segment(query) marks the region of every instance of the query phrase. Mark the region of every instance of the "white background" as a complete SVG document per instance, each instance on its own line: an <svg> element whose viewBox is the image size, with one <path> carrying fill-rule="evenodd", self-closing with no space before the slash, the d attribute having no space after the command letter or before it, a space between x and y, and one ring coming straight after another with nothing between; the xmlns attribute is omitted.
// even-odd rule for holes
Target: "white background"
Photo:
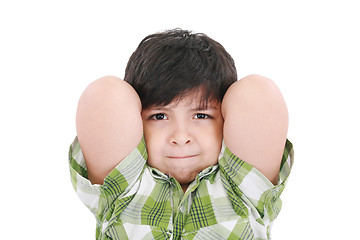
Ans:
<svg viewBox="0 0 360 240"><path fill-rule="evenodd" d="M252 73L260 74L273 79L282 91L288 105L290 116L289 138L295 146L295 163L288 185L283 194L283 208L273 227L273 240L302 239L359 239L358 217L359 213L359 142L360 38L360 8L356 1L208 1L155 1L96 1L92 0L52 1L13 1L0 2L0 121L1 239L95 239L95 220L73 191L69 178L67 155L68 148L75 135L75 113L78 98L86 86L92 81L105 75L123 76L127 60L138 44L146 35L163 30L178 27L205 33L221 43L228 50L235 60L240 78Z"/></svg>

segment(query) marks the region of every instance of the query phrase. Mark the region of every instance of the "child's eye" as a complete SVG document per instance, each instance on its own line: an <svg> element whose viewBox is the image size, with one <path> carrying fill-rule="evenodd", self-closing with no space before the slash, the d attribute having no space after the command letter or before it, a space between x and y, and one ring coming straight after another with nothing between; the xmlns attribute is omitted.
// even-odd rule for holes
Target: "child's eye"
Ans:
<svg viewBox="0 0 360 240"><path fill-rule="evenodd" d="M165 114L161 113L157 114L155 114L150 117L150 119L157 120L167 120L168 119Z"/></svg>
<svg viewBox="0 0 360 240"><path fill-rule="evenodd" d="M210 116L206 114L205 114L200 113L196 114L194 118L199 119L203 119L210 118Z"/></svg>

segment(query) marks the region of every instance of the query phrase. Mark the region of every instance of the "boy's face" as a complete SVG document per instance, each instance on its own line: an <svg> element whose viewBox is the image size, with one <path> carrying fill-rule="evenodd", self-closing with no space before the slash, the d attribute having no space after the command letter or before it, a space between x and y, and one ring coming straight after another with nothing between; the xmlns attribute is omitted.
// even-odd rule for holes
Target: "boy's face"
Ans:
<svg viewBox="0 0 360 240"><path fill-rule="evenodd" d="M148 164L153 167L174 178L181 184L184 190L193 181L198 173L209 166L217 164L218 158L221 148L223 136L223 118L221 112L221 103L216 101L208 102L206 109L199 109L200 103L200 94L194 93L185 97L178 102L173 100L169 105L149 108L142 111L142 116L144 129L144 133L148 154Z"/></svg>

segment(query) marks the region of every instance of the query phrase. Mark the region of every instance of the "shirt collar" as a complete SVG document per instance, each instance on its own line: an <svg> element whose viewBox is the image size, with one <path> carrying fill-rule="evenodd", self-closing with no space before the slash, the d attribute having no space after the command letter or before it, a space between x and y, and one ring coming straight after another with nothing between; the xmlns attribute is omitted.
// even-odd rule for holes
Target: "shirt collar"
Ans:
<svg viewBox="0 0 360 240"><path fill-rule="evenodd" d="M165 174L159 170L155 168L148 165L147 166L150 170L150 174L155 178L164 180L169 181L171 177L169 175ZM198 174L196 178L196 179L200 180L202 178L211 174L217 170L218 168L218 164L215 165L211 166L210 166L206 168L200 172Z"/></svg>

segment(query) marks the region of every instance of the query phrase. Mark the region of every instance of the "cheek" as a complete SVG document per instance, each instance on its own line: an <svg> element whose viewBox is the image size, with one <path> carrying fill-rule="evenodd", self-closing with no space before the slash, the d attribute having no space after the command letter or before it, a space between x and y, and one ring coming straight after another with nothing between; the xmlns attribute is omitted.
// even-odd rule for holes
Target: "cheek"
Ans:
<svg viewBox="0 0 360 240"><path fill-rule="evenodd" d="M216 148L216 154L219 154L222 144L223 138L223 122L221 121L219 121L215 128L214 132L213 147L215 150Z"/></svg>
<svg viewBox="0 0 360 240"><path fill-rule="evenodd" d="M223 136L223 121L219 121L221 120L217 121L214 127L214 135L216 138L218 142L222 142Z"/></svg>
<svg viewBox="0 0 360 240"><path fill-rule="evenodd" d="M162 143L163 135L162 137L161 131L152 129L150 128L144 128L144 135L149 159L153 156L159 154L160 154L162 147L163 144Z"/></svg>
<svg viewBox="0 0 360 240"><path fill-rule="evenodd" d="M201 135L203 136L201 140L206 148L207 148L209 152L214 153L215 153L216 151L217 155L220 150L222 144L223 136L222 125L219 125L217 124L208 129L203 131L203 132Z"/></svg>

